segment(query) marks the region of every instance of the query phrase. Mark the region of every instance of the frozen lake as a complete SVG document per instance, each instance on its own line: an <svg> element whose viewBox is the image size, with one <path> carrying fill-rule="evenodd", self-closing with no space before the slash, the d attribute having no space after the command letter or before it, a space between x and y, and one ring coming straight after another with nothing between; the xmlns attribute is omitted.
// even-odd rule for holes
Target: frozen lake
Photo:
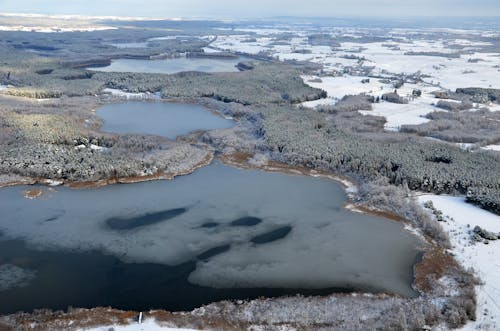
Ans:
<svg viewBox="0 0 500 331"><path fill-rule="evenodd" d="M209 130L229 128L235 125L234 121L222 118L202 106L194 104L169 103L165 102L133 102L129 102L105 105L97 110L97 114L105 120L100 130L115 133L129 133L158 135L174 139L180 135L184 135L197 130Z"/></svg>
<svg viewBox="0 0 500 331"><path fill-rule="evenodd" d="M419 255L417 238L403 230L402 224L382 218L351 212L343 208L347 198L343 188L335 182L326 179L238 169L215 163L189 175L172 180L109 186L95 189L41 188L46 193L35 200L25 199L23 192L34 187L22 186L0 189L0 314L39 308L65 309L69 305L79 307L112 306L116 308L142 310L153 308L184 311L217 300L256 298L260 296L292 295L298 293L315 295L356 291L397 293L404 296L415 296L411 284L413 275L412 268Z"/></svg>
<svg viewBox="0 0 500 331"><path fill-rule="evenodd" d="M154 73L171 74L188 71L195 71L212 73L219 72L235 72L240 71L235 67L239 62L251 60L249 58L243 57L238 57L225 59L219 58L194 58L181 57L179 58L175 58L159 60L125 59L121 59L113 60L110 66L100 67L87 68L90 70L108 72L124 72L147 73Z"/></svg>

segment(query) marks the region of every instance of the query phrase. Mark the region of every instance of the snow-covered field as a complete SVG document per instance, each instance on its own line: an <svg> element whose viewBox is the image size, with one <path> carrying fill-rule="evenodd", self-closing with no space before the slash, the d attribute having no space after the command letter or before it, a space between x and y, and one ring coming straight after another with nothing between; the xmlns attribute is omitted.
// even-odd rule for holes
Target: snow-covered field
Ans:
<svg viewBox="0 0 500 331"><path fill-rule="evenodd" d="M373 95L381 95L385 93L391 92L395 89L386 84L381 83L375 79L370 79L370 83L362 83L361 81L365 79L369 79L369 77L363 76L355 76L345 75L338 77L334 77L302 76L303 80L309 85L313 87L322 89L326 91L328 95L327 99L322 99L314 101L305 102L304 105L312 107L321 104L334 104L344 96L350 94L350 95L365 93Z"/></svg>
<svg viewBox="0 0 500 331"><path fill-rule="evenodd" d="M85 329L85 331L107 331L111 330L118 331L158 331L156 330L165 331L197 331L199 330L170 327L161 324L153 319L147 319L139 323L134 323L127 325L107 325L89 329Z"/></svg>
<svg viewBox="0 0 500 331"><path fill-rule="evenodd" d="M284 31L277 29L255 29L238 30L249 34L220 36L211 46L220 50L238 51L253 54L263 52L281 60L306 60L324 65L324 72L336 70L341 72L346 66L355 66L361 60L365 66L374 66L372 73L378 75L386 73L397 74L405 73L409 74L417 72L431 76L426 78L425 82L451 89L473 86L478 87L492 87L500 85L500 79L499 70L500 58L497 53L491 53L479 52L481 48L491 43L465 39L436 40L430 37L426 40L419 39L409 40L408 36L413 31L400 29L387 32L388 36L396 36L392 42L342 42L339 47L311 45L308 41L307 34L313 34L318 32L314 30L307 31L297 30L290 31L295 36L284 40L278 39ZM333 29L320 32L335 37L342 37L351 36L361 38L369 33L363 29ZM450 54L451 57L441 56L428 56L404 54L408 52L435 52L445 54ZM453 57L457 50L457 46L462 48L463 54L457 58ZM471 37L475 37L473 31L466 31ZM427 31L416 31L421 35Z"/></svg>
<svg viewBox="0 0 500 331"><path fill-rule="evenodd" d="M385 125L385 130L398 131L403 124L419 124L429 122L424 116L431 112L435 111L437 108L431 104L437 101L431 93L435 88L413 84L406 84L397 92L402 96L406 97L411 101L407 104L397 104L383 101L373 104L373 110L369 111L359 111L363 114L386 117L387 122ZM345 75L338 77L329 77L303 76L304 81L309 85L313 87L325 90L328 94L328 98L312 101L304 102L303 105L307 107L314 107L324 105L334 104L340 100L343 96L351 94L352 95L364 93L375 96L381 96L386 93L393 92L395 88L391 85L382 83L375 79L370 79L369 83L362 83L361 81L370 77ZM414 99L411 97L413 89L420 89L422 92L422 96Z"/></svg>
<svg viewBox="0 0 500 331"><path fill-rule="evenodd" d="M310 107L335 103L345 95L365 93L376 96L394 91L393 84L386 82L381 82L381 78L409 75L416 75L423 80L411 86L407 84L397 90L399 94L406 97L416 88L422 91L422 97L413 99L407 104L394 104L382 102L373 105L374 110L363 113L382 116L387 119L386 130L398 130L402 124L420 124L429 121L423 116L437 109L432 104L438 101L430 92L443 89L453 90L465 87L500 88L500 57L498 53L485 52L481 48L491 46L490 42L479 40L483 37L500 35L497 31L486 31L439 29L394 29L386 31L370 31L360 28L316 28L305 26L294 29L277 27L238 29L242 34L220 36L211 45L211 49L243 52L251 54L265 54L280 60L290 60L309 61L324 66L320 76L303 76L304 80L308 85L325 90L329 97L320 100L305 102L303 106ZM332 42L338 39L349 37L351 41L329 46L312 44L307 37L319 33L331 37ZM374 37L382 35L392 37L389 41L368 41L360 39ZM476 107L488 106L495 110L498 106L477 104ZM370 77L368 84L360 81ZM291 36L283 37L284 32L289 32ZM448 33L450 36L439 34L435 33Z"/></svg>
<svg viewBox="0 0 500 331"><path fill-rule="evenodd" d="M491 232L500 233L500 217L472 205L465 203L465 199L460 197L429 195L422 195L417 198L421 204L429 200L433 202L435 208L442 211L444 215L450 216L442 225L449 234L453 246L452 251L460 263L467 268L473 268L476 275L480 277L482 285L476 287L478 304L477 321L468 323L462 330L500 330L500 240L492 241L486 244L480 242L471 243L469 232L477 225Z"/></svg>

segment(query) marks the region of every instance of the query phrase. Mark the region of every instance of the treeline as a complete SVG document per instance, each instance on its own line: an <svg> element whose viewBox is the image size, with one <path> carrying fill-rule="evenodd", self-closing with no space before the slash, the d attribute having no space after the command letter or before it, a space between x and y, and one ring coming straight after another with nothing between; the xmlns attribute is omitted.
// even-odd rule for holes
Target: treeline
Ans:
<svg viewBox="0 0 500 331"><path fill-rule="evenodd" d="M486 109L482 109L474 112L469 111L453 112L446 112L438 111L427 114L426 117L432 121L417 125L403 125L400 132L413 133L423 136L431 137L451 142L462 143L475 143L483 145L494 144L500 142L500 112L492 112Z"/></svg>
<svg viewBox="0 0 500 331"><path fill-rule="evenodd" d="M362 94L356 95L346 95L339 100L335 105L321 105L315 108L321 112L333 113L346 112L355 112L361 110L372 110L372 105L375 101L375 98L373 96Z"/></svg>
<svg viewBox="0 0 500 331"><path fill-rule="evenodd" d="M484 209L492 212L500 216L500 203L499 205L500 197L500 191L497 189L493 189L486 187L472 187L467 190L466 201L477 205Z"/></svg>
<svg viewBox="0 0 500 331"><path fill-rule="evenodd" d="M470 96L472 101L480 103L486 103L490 101L500 103L500 89L484 88L457 88L456 93L460 94L464 94Z"/></svg>
<svg viewBox="0 0 500 331"><path fill-rule="evenodd" d="M437 98L444 99L450 99L467 103L479 103L486 104L491 101L492 102L500 103L500 89L486 88L468 87L470 88L456 88L455 92L449 91L439 91L433 92Z"/></svg>

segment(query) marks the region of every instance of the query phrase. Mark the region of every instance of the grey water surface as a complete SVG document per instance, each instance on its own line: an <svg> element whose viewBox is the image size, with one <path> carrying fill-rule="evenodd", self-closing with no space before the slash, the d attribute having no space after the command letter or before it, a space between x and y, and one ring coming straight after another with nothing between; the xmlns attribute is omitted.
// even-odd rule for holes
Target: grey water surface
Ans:
<svg viewBox="0 0 500 331"><path fill-rule="evenodd" d="M230 128L235 125L235 122L217 115L200 105L166 102L138 102L131 101L129 102L105 105L98 109L97 114L105 120L101 129L106 132L121 133L126 133L149 134L160 135L172 139L180 135L184 135L196 130L209 130Z"/></svg>

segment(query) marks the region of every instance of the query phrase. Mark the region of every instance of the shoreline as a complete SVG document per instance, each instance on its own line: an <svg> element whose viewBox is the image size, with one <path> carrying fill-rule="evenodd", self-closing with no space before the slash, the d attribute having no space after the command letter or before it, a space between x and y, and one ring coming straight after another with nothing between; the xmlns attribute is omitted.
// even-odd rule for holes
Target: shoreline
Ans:
<svg viewBox="0 0 500 331"><path fill-rule="evenodd" d="M421 233L418 228L414 228L403 217L368 206L357 204L352 201L352 194L349 190L357 190L357 184L345 177L339 176L327 171L319 171L303 167L293 166L278 162L268 160L260 164L253 164L249 162L255 155L250 153L242 152L235 152L216 157L212 151L204 160L188 170L177 173L162 173L145 176L139 176L123 178L102 180L93 182L68 182L59 184L74 189L95 188L118 184L128 184L159 180L171 180L178 176L189 175L198 169L210 165L216 158L223 164L241 169L250 169L301 176L321 177L332 180L342 186L346 193L348 199L343 207L351 211L383 218L404 224L402 231L408 231L420 239L421 244L420 251L412 267L412 279L410 285L415 292L417 299L426 297L426 293L432 290L432 278L439 279L448 268L459 265L448 252L436 244L429 238ZM365 296L375 299L385 299L390 298L408 300L414 300L391 293L386 293L352 292L353 293L332 293L327 295L311 296L312 299L323 300L331 298L340 299L338 298ZM206 306L202 306L191 311L174 312L158 309L154 310L155 314L150 314L154 318L158 316L174 316L190 314ZM285 299L298 296L290 296L239 301L249 303L262 300L268 301ZM54 182L50 180L33 180L34 184L44 184L50 186ZM101 311L102 306L84 310L89 314ZM128 312L117 309L112 309L118 314L138 314L138 312ZM221 304L227 301L220 301L208 305ZM38 193L32 198L37 198L43 195ZM70 314L69 310L63 314ZM22 181L19 185L25 185ZM53 311L48 309L49 314Z"/></svg>
<svg viewBox="0 0 500 331"><path fill-rule="evenodd" d="M136 176L116 178L103 179L95 181L79 181L81 182L70 181L66 182L62 180L28 178L25 180L0 183L0 189L15 186L21 186L28 185L26 186L41 185L51 187L63 186L75 189L98 188L110 185L138 183L159 180L173 180L175 177L188 175L193 173L198 169L208 165L213 161L214 157L213 153L208 153L203 160L187 170L176 172L162 172L154 174L141 176Z"/></svg>
<svg viewBox="0 0 500 331"><path fill-rule="evenodd" d="M321 171L298 166L292 166L285 163L269 160L265 164L255 165L248 162L256 155L250 153L237 151L230 154L226 154L219 157L222 163L242 169L251 169L260 170L268 172L277 172L292 175L296 175L316 177L326 178L334 181L341 185L346 190L356 188L357 184L345 177L334 174L333 172Z"/></svg>

